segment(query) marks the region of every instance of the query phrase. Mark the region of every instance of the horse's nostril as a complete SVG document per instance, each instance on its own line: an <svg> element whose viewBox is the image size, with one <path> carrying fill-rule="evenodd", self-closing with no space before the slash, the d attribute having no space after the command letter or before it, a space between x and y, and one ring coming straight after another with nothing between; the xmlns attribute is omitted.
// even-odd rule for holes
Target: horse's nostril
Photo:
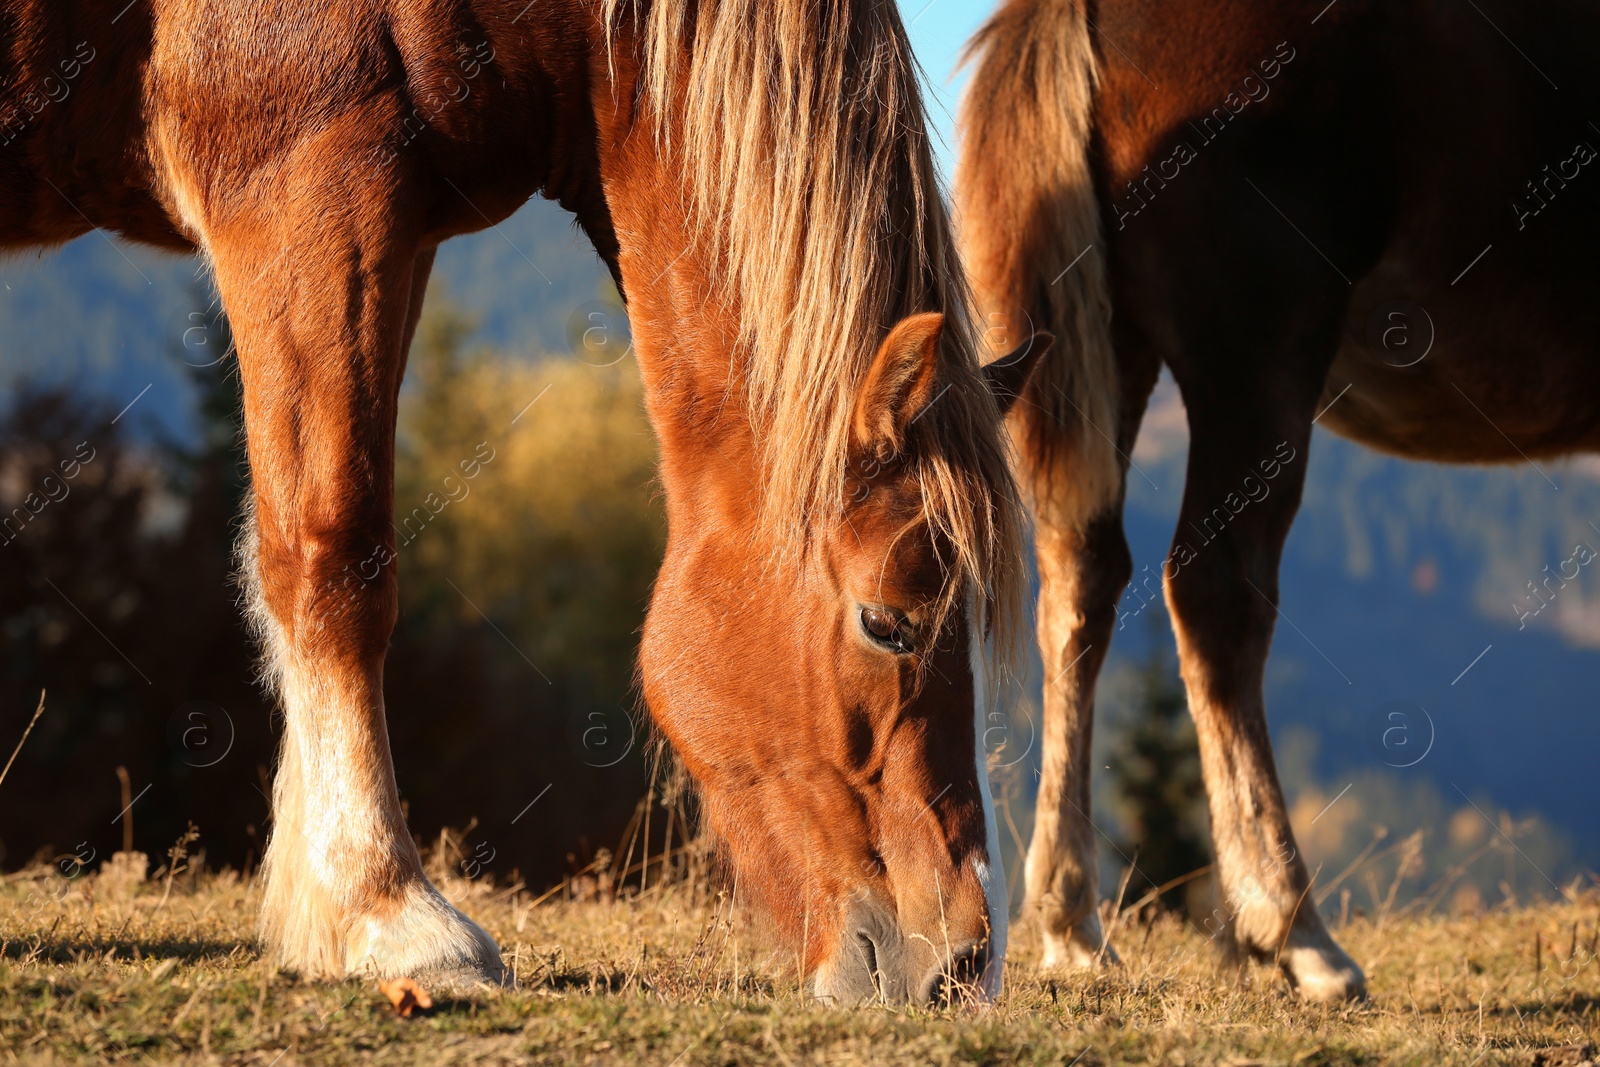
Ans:
<svg viewBox="0 0 1600 1067"><path fill-rule="evenodd" d="M982 996L982 980L989 961L988 943L971 945L953 952L950 959L937 965L923 984L921 1000L925 1005L946 1006L972 1002Z"/></svg>
<svg viewBox="0 0 1600 1067"><path fill-rule="evenodd" d="M877 947L871 936L865 932L860 932L856 935L858 947L864 962L868 979L881 998L883 990L883 977L880 971Z"/></svg>

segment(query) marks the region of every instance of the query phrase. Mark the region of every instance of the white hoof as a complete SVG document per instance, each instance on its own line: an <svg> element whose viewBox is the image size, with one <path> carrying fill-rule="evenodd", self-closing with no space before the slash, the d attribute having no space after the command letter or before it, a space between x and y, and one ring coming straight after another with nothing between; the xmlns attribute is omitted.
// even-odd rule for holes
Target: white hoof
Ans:
<svg viewBox="0 0 1600 1067"><path fill-rule="evenodd" d="M428 989L465 989L504 983L506 976L496 943L480 927L447 902L432 884L424 880L410 884L399 908L386 915L375 915L356 920L349 933L346 951L346 972L383 978L411 977Z"/></svg>
<svg viewBox="0 0 1600 1067"><path fill-rule="evenodd" d="M1326 945L1291 947L1286 948L1279 962L1289 982L1301 997L1311 1002L1329 1004L1366 998L1366 986L1364 974L1359 966L1337 945L1330 941Z"/></svg>

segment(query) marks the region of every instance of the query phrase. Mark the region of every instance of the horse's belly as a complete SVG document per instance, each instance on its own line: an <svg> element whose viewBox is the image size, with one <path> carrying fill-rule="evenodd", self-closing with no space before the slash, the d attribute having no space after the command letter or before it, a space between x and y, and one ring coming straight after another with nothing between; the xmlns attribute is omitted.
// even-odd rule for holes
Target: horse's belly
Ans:
<svg viewBox="0 0 1600 1067"><path fill-rule="evenodd" d="M1566 278L1541 285L1537 272L1509 285L1491 287L1495 298L1420 279L1431 276L1395 260L1386 260L1359 282L1352 298L1342 341L1324 387L1319 425L1378 449L1413 458L1459 462L1506 462L1600 448L1600 302L1572 299Z"/></svg>

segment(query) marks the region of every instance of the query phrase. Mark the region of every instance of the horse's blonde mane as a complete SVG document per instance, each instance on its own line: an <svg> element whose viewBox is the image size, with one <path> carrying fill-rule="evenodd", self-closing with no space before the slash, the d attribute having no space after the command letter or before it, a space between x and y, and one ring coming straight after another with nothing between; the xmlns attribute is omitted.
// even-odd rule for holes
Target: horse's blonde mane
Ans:
<svg viewBox="0 0 1600 1067"><path fill-rule="evenodd" d="M950 386L912 430L926 517L954 546L953 568L973 580L991 609L997 636L1007 640L1021 598L1020 507L1007 464L997 409L981 379L965 289L928 143L916 62L892 0L603 0L607 27L633 26L640 38L645 66L640 98L653 117L658 139L682 166L694 224L740 313L742 361L749 414L764 449L764 523L783 546L804 546L814 525L842 513L852 407L878 344L900 317L938 309L947 315L941 387Z"/></svg>

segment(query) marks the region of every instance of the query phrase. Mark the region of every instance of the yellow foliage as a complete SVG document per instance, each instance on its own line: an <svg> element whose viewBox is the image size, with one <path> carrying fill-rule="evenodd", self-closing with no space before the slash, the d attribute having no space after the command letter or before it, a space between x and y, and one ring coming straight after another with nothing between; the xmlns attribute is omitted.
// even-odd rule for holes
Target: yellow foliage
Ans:
<svg viewBox="0 0 1600 1067"><path fill-rule="evenodd" d="M397 547L405 611L421 611L440 625L481 626L486 616L546 677L582 680L596 697L619 700L631 682L632 663L651 583L660 561L666 526L654 490L655 447L635 361L619 349L608 367L565 357L518 358L488 350L463 351L471 326L448 307L425 316L413 354L413 375L402 405L396 503Z"/></svg>

